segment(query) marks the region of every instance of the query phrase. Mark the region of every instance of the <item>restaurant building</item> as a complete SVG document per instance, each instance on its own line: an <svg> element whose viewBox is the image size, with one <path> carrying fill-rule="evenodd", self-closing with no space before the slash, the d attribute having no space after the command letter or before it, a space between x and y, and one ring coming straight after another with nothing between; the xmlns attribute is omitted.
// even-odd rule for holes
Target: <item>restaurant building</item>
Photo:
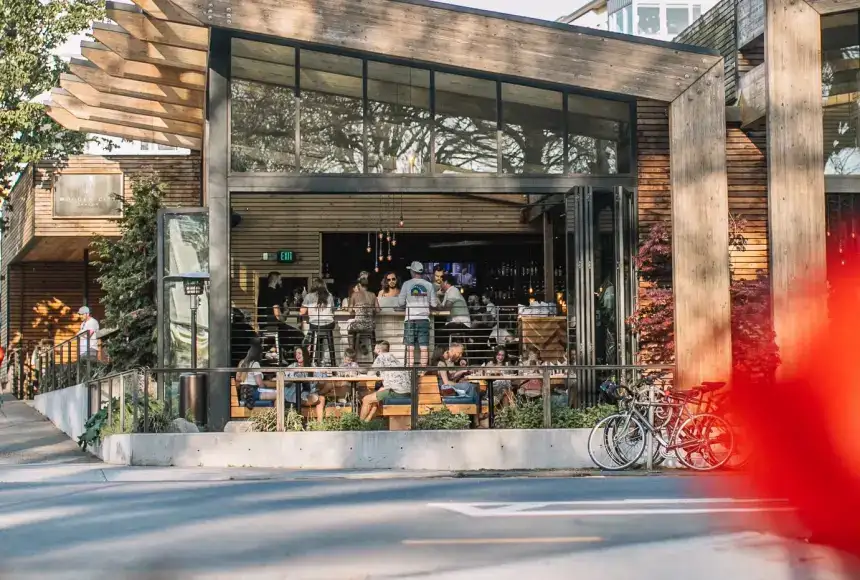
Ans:
<svg viewBox="0 0 860 580"><path fill-rule="evenodd" d="M108 15L117 25L97 25L82 51L88 63L64 78L50 113L66 127L129 138L141 138L202 151L203 212L172 210L162 218L161 298L178 289L182 272L208 270L211 285L204 301L207 366L231 367L245 331L260 332L259 301L270 271L278 271L291 290L307 287L312 277L325 277L334 295L343 298L360 270L370 271L374 291L387 270L405 276L412 260L469 274L472 293L489 293L499 304L523 304L531 297L554 303L561 332L569 342L571 363L635 363L635 342L625 335L624 321L635 305L638 283L633 260L640 236L655 222L669 222L672 236L676 379L684 386L729 377L731 362L729 290L730 278L770 270L778 337L784 330L797 278L824 281L825 239L820 49L820 11L843 10L842 4L772 2L762 11L771 32L759 53L695 24L682 42L670 43L416 0L285 2L213 0L205 5L191 0L135 0L136 7L108 3ZM737 72L769 61L765 124L749 120ZM608 282L614 284L618 350L611 362L603 355L594 298ZM223 374L210 383L210 417L217 426L230 417L229 383ZM167 342L181 337L169 300L161 304L165 321L161 353L165 365L183 366ZM729 252L730 212L750 221L745 252ZM190 223L204 223L208 236L190 235ZM803 19L802 33L784 18Z"/></svg>

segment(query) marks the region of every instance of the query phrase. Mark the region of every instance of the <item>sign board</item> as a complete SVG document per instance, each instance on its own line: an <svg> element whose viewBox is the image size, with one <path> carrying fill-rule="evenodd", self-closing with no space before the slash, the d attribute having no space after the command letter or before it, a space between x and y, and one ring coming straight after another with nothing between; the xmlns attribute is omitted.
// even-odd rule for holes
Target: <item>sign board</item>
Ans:
<svg viewBox="0 0 860 580"><path fill-rule="evenodd" d="M278 253L278 262L283 263L291 263L295 262L296 257L294 251L284 250L280 250Z"/></svg>
<svg viewBox="0 0 860 580"><path fill-rule="evenodd" d="M765 22L765 0L738 0L737 5L737 42L738 50L745 47L760 36L764 34Z"/></svg>
<svg viewBox="0 0 860 580"><path fill-rule="evenodd" d="M56 177L53 187L53 218L117 218L122 215L123 203L121 197L123 193L123 173L88 174L62 173Z"/></svg>

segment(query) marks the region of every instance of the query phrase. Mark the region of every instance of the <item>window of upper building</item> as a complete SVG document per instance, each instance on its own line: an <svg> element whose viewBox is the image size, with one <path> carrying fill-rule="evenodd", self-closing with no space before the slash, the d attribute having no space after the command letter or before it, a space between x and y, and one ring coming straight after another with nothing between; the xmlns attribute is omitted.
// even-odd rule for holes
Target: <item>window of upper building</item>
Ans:
<svg viewBox="0 0 860 580"><path fill-rule="evenodd" d="M658 35L662 33L661 18L661 9L659 5L650 5L640 4L637 8L637 33L644 35Z"/></svg>
<svg viewBox="0 0 860 580"><path fill-rule="evenodd" d="M860 131L860 106L860 81L857 76L860 69L860 13L855 11L821 17L821 42L823 123L825 175L860 175L860 143L857 136Z"/></svg>
<svg viewBox="0 0 860 580"><path fill-rule="evenodd" d="M666 5L666 29L667 33L673 36L678 34L688 27L690 23L690 9L688 5Z"/></svg>

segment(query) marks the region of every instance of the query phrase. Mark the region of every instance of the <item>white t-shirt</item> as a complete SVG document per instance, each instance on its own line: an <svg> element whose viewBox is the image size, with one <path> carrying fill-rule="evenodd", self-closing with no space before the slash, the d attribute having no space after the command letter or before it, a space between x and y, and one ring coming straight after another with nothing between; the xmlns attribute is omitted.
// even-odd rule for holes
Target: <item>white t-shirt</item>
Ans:
<svg viewBox="0 0 860 580"><path fill-rule="evenodd" d="M317 294L312 292L307 295L304 300L302 306L308 309L308 317L309 323L315 326L320 326L333 323L334 319L333 311L334 303L332 296L328 296L325 304L321 305L318 304L318 298Z"/></svg>
<svg viewBox="0 0 860 580"><path fill-rule="evenodd" d="M445 292L443 304L450 309L449 323L460 323L470 327L471 320L467 303L459 289L455 286L451 286Z"/></svg>
<svg viewBox="0 0 860 580"><path fill-rule="evenodd" d="M413 278L404 283L398 300L399 306L406 307L406 311L405 320L429 320L430 316L430 307L434 308L438 307L438 301L436 292L432 283L426 280L419 278Z"/></svg>
<svg viewBox="0 0 860 580"><path fill-rule="evenodd" d="M98 348L96 336L100 328L99 323L95 318L91 317L81 323L79 335L80 335L80 345L79 350L80 354L84 355L88 353L87 342L87 335L89 335L89 352L94 353L98 351Z"/></svg>
<svg viewBox="0 0 860 580"><path fill-rule="evenodd" d="M247 368L248 369L247 374L245 378L242 383L242 385L246 385L257 386L257 382L256 377L262 377L263 373L259 371L255 372L250 369L260 369L261 367L260 363L256 361L252 361Z"/></svg>

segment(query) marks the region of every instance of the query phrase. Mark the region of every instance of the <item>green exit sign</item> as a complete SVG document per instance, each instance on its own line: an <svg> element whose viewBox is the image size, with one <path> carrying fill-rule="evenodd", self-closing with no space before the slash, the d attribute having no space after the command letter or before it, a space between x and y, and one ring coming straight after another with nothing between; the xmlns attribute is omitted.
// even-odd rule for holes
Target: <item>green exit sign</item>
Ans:
<svg viewBox="0 0 860 580"><path fill-rule="evenodd" d="M295 262L296 257L293 251L284 250L280 250L277 254L277 261L281 263L291 263Z"/></svg>

